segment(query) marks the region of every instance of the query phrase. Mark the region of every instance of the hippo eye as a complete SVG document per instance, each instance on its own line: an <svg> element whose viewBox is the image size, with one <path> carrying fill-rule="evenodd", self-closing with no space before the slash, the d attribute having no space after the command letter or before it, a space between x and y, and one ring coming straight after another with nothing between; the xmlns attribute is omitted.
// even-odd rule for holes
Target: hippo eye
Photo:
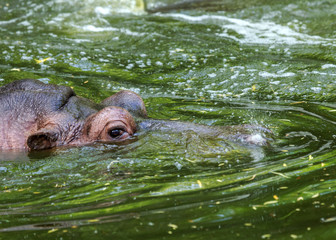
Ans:
<svg viewBox="0 0 336 240"><path fill-rule="evenodd" d="M121 136L125 131L123 129L115 128L117 129L113 129L109 130L108 134L109 134L111 138L117 138Z"/></svg>

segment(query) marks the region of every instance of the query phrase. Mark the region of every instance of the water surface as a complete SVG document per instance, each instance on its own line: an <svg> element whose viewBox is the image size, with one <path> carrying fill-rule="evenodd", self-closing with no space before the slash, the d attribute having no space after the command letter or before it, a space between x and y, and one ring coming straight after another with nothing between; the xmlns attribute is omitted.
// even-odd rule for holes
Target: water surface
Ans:
<svg viewBox="0 0 336 240"><path fill-rule="evenodd" d="M64 148L32 154L14 152L0 153L0 239L107 239L112 237L123 239L333 239L336 233L335 188L336 159L335 134L336 113L335 96L335 39L336 5L334 1L315 0L311 1L196 1L185 4L181 1L113 1L95 0L0 1L0 85L23 78L36 78L44 82L71 86L77 94L98 102L121 89L131 89L143 96L150 118L171 119L215 126L253 124L266 126L274 132L274 141L267 147L245 146L233 142L199 136L197 132L171 133L154 132L138 134L136 141L125 145L99 144L77 148Z"/></svg>

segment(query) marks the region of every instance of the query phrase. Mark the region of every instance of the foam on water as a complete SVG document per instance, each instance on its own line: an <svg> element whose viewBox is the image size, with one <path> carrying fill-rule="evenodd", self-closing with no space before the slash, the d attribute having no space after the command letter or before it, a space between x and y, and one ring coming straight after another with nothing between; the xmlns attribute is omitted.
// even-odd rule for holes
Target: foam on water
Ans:
<svg viewBox="0 0 336 240"><path fill-rule="evenodd" d="M124 1L116 0L72 0L71 3L72 6L80 6L81 8L80 12L90 12L94 11L96 14L107 15L117 13L124 13L141 14L145 12L144 10L145 6L143 0L122 0ZM67 0L55 0L54 3L59 5L62 6L69 3L69 1Z"/></svg>
<svg viewBox="0 0 336 240"><path fill-rule="evenodd" d="M289 27L277 24L273 22L266 21L258 22L253 22L246 20L233 18L220 15L208 15L192 16L178 13L160 14L162 16L169 16L176 19L179 19L191 22L199 22L207 24L210 23L219 25L223 28L223 32L216 35L229 38L241 43L250 44L287 44L291 45L296 44L334 44L335 39L326 39L319 36L313 36L295 31ZM232 35L231 31L236 32L236 34ZM236 37L237 33L240 37Z"/></svg>
<svg viewBox="0 0 336 240"><path fill-rule="evenodd" d="M275 78L286 77L290 77L295 76L295 73L290 72L284 73L278 73L280 72L275 73L271 73L264 71L260 72L259 71L259 76L267 78Z"/></svg>
<svg viewBox="0 0 336 240"><path fill-rule="evenodd" d="M323 69L332 68L336 68L336 65L332 64L325 64L320 67Z"/></svg>
<svg viewBox="0 0 336 240"><path fill-rule="evenodd" d="M134 32L128 29L122 28L106 27L97 27L93 25L85 25L83 26L75 26L78 28L87 32L119 32L123 33L127 35L136 36L141 36L145 35L144 33Z"/></svg>

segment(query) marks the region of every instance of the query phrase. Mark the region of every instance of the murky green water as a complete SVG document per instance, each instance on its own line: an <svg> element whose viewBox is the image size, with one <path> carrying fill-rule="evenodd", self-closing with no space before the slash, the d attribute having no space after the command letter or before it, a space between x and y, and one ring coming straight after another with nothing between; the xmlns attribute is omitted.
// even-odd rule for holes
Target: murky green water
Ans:
<svg viewBox="0 0 336 240"><path fill-rule="evenodd" d="M138 140L126 145L99 144L77 148L66 148L30 155L23 153L0 153L0 239L137 239L334 239L336 232L336 149L335 142L336 106L335 101L336 51L336 2L319 0L307 1L199 1L182 5L177 1L147 0L147 7L151 12L161 7L163 13L145 13L142 1L93 0L48 0L10 1L0 0L0 85L22 78L36 78L46 82L71 86L80 95L99 101L121 89L130 89L142 95L146 103L150 117L161 119L176 119L210 125L259 124L270 128L274 133L274 140L269 147L248 147L216 139L202 137L193 132L177 133L139 133Z"/></svg>

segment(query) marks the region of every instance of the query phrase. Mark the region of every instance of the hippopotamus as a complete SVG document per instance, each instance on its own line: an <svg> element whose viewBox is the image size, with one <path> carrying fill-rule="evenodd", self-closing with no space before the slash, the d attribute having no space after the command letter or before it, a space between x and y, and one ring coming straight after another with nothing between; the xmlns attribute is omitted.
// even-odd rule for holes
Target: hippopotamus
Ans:
<svg viewBox="0 0 336 240"><path fill-rule="evenodd" d="M265 145L268 141L261 134L250 134L250 129L262 129L257 132L268 132L264 128L253 126L206 126L192 123L164 120L157 120L148 118L145 105L140 95L128 90L123 90L105 99L101 103L96 103L90 100L76 95L70 87L44 83L38 80L30 79L23 79L0 87L0 136L0 150L6 150L19 149L29 151L48 149L61 146L77 146L99 142L121 142L133 137L137 131L177 131L181 132L191 130L201 135L211 136L234 140L248 144Z"/></svg>

